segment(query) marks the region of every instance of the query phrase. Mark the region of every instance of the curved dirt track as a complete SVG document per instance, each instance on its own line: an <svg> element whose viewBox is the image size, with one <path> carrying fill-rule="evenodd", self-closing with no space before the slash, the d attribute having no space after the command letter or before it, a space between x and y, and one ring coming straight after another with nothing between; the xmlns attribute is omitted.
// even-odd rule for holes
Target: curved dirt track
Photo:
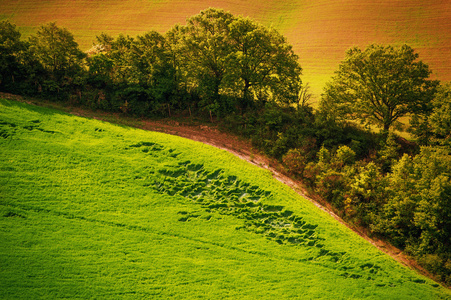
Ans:
<svg viewBox="0 0 451 300"><path fill-rule="evenodd" d="M268 170L272 173L274 178L287 185L303 197L311 202L320 209L328 213L338 221L348 227L380 250L401 263L434 280L437 281L434 277L417 263L417 262L406 255L400 250L385 241L369 237L362 228L358 228L346 222L336 214L335 214L330 206L325 206L308 196L301 182L295 180L286 173L283 166L279 162L264 155L255 150L249 141L231 134L219 131L214 124L208 125L193 124L188 119L186 124L169 119L156 120L131 118L117 113L111 113L99 111L94 111L74 106L63 106L50 102L39 100L28 100L20 96L13 95L0 92L0 98L4 98L28 103L29 104L55 108L78 116L96 119L108 122L121 124L143 129L179 136L210 145L227 151L248 162Z"/></svg>
<svg viewBox="0 0 451 300"><path fill-rule="evenodd" d="M416 261L408 257L400 250L385 241L369 237L362 228L358 228L345 222L342 218L337 215L330 206L325 206L312 198L303 187L302 183L294 179L287 174L284 168L279 162L260 153L252 147L251 142L233 135L219 131L216 127L203 125L189 125L171 120L163 120L159 121L147 120L142 120L140 128L146 130L155 131L178 136L201 142L227 151L248 162L270 171L274 178L287 185L304 198L311 202L320 209L328 213L338 221L349 228L383 252L405 265L434 280L433 276L419 265Z"/></svg>

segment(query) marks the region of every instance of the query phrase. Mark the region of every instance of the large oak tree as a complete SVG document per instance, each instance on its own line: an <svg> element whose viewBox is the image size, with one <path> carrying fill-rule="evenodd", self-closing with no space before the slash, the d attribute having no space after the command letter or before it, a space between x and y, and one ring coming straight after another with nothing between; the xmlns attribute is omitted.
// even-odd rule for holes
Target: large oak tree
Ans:
<svg viewBox="0 0 451 300"><path fill-rule="evenodd" d="M183 77L182 81L190 91L195 90L201 97L203 101L203 105L216 111L223 109L223 104L221 100L221 87L229 62L231 51L229 39L229 25L236 19L233 15L222 10L214 9L208 9L188 19L186 26L176 26L167 33L168 39L172 44L171 48L174 52L178 73Z"/></svg>
<svg viewBox="0 0 451 300"><path fill-rule="evenodd" d="M29 51L32 57L43 69L43 76L36 77L36 83L39 87L38 89L47 92L57 98L62 97L65 92L78 91L83 88L84 80L84 60L86 56L79 48L72 34L67 29L58 27L54 22L40 27L36 34L29 38L30 47Z"/></svg>
<svg viewBox="0 0 451 300"><path fill-rule="evenodd" d="M346 54L346 58L340 65L338 70L330 83L326 86L321 103L322 110L339 119L356 119L367 125L376 125L387 131L402 117L410 113L421 112L433 98L434 91L438 82L428 79L431 73L427 65L417 60L418 56L411 47L404 45L397 48L391 46L371 45L363 51L357 48L350 49Z"/></svg>
<svg viewBox="0 0 451 300"><path fill-rule="evenodd" d="M257 101L271 100L280 104L292 104L296 101L301 82L300 77L302 70L298 62L298 57L293 51L291 45L288 44L285 37L272 28L268 28L253 21L247 18L239 18L230 25L230 35L233 52L230 63L231 69L230 75L235 78L234 82L238 85L241 95L240 95L245 108L250 102Z"/></svg>

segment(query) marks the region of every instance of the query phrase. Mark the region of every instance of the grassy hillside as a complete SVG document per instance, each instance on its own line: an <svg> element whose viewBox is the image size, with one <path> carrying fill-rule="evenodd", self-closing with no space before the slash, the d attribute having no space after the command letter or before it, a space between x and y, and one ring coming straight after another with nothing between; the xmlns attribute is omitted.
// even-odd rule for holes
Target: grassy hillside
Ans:
<svg viewBox="0 0 451 300"><path fill-rule="evenodd" d="M399 264L272 177L269 172L247 163L224 151L196 142L173 136L114 125L8 100L0 100L0 270L0 299L36 298L167 298L294 299L448 299L451 295L449 291Z"/></svg>
<svg viewBox="0 0 451 300"><path fill-rule="evenodd" d="M28 35L36 30L37 26L53 21L73 32L82 49L88 50L97 35L104 31L115 35L121 32L132 36L153 29L164 33L176 23L184 23L185 19L211 6L226 9L237 15L249 16L266 25L271 25L280 30L294 47L304 69L304 81L310 83L312 90L316 95L320 94L324 85L333 74L347 49L353 46L364 47L371 43L397 44L406 43L418 50L421 59L430 65L435 78L445 81L451 80L451 8L449 1L435 0L428 1L418 0L399 0L363 1L359 0L339 1L323 0L307 1L303 0L283 1L267 0L263 1L223 0L214 1L150 0L113 0L101 1L79 0L52 0L46 1L24 0L1 0L0 5L0 19L10 19L22 28L24 35Z"/></svg>

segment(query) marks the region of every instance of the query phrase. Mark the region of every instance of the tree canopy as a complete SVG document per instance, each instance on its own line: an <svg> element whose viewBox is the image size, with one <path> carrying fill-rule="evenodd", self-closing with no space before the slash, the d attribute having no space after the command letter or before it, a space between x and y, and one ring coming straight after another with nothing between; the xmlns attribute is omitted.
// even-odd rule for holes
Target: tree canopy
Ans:
<svg viewBox="0 0 451 300"><path fill-rule="evenodd" d="M426 64L417 60L418 56L411 47L406 45L396 48L391 46L371 45L363 51L358 48L350 49L346 54L346 58L340 65L331 82L327 84L321 103L321 108L338 118L347 119L356 119L367 125L375 124L387 131L402 117L410 113L414 113L423 109L425 105L431 101L438 82L428 79L431 72Z"/></svg>
<svg viewBox="0 0 451 300"><path fill-rule="evenodd" d="M291 46L287 43L286 39L275 30L258 24L247 18L239 18L230 25L230 35L234 53L231 60L232 76L237 77L236 81L240 87L241 95L244 102L256 100L260 100L271 99L276 102L289 105L294 103L297 99L297 94L300 88L301 83L300 76L302 70L298 62L298 56L294 54Z"/></svg>
<svg viewBox="0 0 451 300"><path fill-rule="evenodd" d="M208 9L188 19L186 26L177 26L168 34L174 36L172 40L178 63L177 67L181 69L181 73L184 78L183 80L191 90L196 90L202 98L204 104L210 108L218 111L224 109L224 103L221 102L221 89L227 70L230 58L231 51L229 39L229 25L234 21L235 17L231 14L222 10L212 9Z"/></svg>
<svg viewBox="0 0 451 300"><path fill-rule="evenodd" d="M297 100L297 94L301 84L300 76L302 70L299 64L298 59L284 37L275 30L263 26L249 19L235 16L222 10L214 9L208 9L188 19L186 26L175 26L167 35L174 53L176 64L183 83L193 90L197 91L207 106L222 110L233 104L224 102L232 97L238 100L237 105L243 110L253 105L257 102L276 102L280 104L291 104Z"/></svg>
<svg viewBox="0 0 451 300"><path fill-rule="evenodd" d="M451 81L439 87L436 96L433 101L433 108L430 120L431 122L433 132L439 136L445 138L449 141L451 141Z"/></svg>
<svg viewBox="0 0 451 300"><path fill-rule="evenodd" d="M8 82L13 82L16 80L14 78L20 73L21 65L20 63L22 52L25 51L26 47L25 43L20 40L21 36L20 32L17 30L15 25L10 23L10 22L6 20L0 22L0 85L4 85Z"/></svg>
<svg viewBox="0 0 451 300"><path fill-rule="evenodd" d="M80 68L81 62L85 55L78 47L78 45L73 36L67 29L59 27L53 22L40 27L36 35L31 37L30 40L32 50L43 67L59 79Z"/></svg>

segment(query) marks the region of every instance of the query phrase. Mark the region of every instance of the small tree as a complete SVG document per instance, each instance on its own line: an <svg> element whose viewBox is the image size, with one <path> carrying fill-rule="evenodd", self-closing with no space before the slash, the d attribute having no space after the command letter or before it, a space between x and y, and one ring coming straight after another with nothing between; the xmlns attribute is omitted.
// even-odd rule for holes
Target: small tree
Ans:
<svg viewBox="0 0 451 300"><path fill-rule="evenodd" d="M354 163L355 161L356 154L352 149L345 145L343 145L338 148L334 157L334 162L342 166L346 165L350 165Z"/></svg>
<svg viewBox="0 0 451 300"><path fill-rule="evenodd" d="M388 183L387 179L383 175L381 171L375 163L371 162L366 165L360 167L357 173L352 180L350 184L349 199L349 206L348 210L356 215L364 224L368 225L376 219L375 215L381 213L379 212L386 200L387 196L386 190Z"/></svg>
<svg viewBox="0 0 451 300"><path fill-rule="evenodd" d="M302 177L304 172L304 170L308 162L304 152L302 149L290 149L283 157L283 162L288 171L292 173Z"/></svg>
<svg viewBox="0 0 451 300"><path fill-rule="evenodd" d="M444 138L451 139L451 82L443 85L438 89L436 96L433 101L433 110L430 119L432 130L437 136Z"/></svg>
<svg viewBox="0 0 451 300"><path fill-rule="evenodd" d="M378 153L378 160L382 168L382 171L387 172L391 171L391 166L396 162L399 157L401 146L397 142L396 137L394 133L390 132L385 140L381 142L381 149Z"/></svg>
<svg viewBox="0 0 451 300"><path fill-rule="evenodd" d="M15 77L20 69L19 62L19 58L20 52L25 49L25 44L19 40L21 36L20 32L16 30L16 26L8 21L1 21L0 24L0 87L3 86L7 83L15 83Z"/></svg>
<svg viewBox="0 0 451 300"><path fill-rule="evenodd" d="M416 138L418 143L422 145L436 144L450 145L451 139L451 82L448 82L439 86L434 98L422 113L416 113L411 117L409 130Z"/></svg>
<svg viewBox="0 0 451 300"><path fill-rule="evenodd" d="M44 80L40 79L45 89L52 94L56 94L57 98L62 89L71 89L81 85L84 60L86 55L78 48L78 44L75 42L74 37L67 29L57 27L55 22L47 25L41 26L35 36L31 36L29 40L31 53L44 69L47 76Z"/></svg>
<svg viewBox="0 0 451 300"><path fill-rule="evenodd" d="M43 26L39 29L35 36L30 37L31 46L34 53L45 69L54 75L58 80L66 76L71 76L75 72L79 70L85 55L78 47L78 44L75 42L74 37L67 29L57 27L55 22Z"/></svg>
<svg viewBox="0 0 451 300"><path fill-rule="evenodd" d="M438 81L427 80L431 72L426 64L417 60L418 56L411 47L405 45L399 48L395 48L391 46L371 45L363 51L357 48L353 48L346 53L346 58L340 65L338 70L332 80L326 87L321 103L321 108L339 119L356 119L367 125L375 124L387 132L402 116L423 110L426 103L431 101Z"/></svg>

